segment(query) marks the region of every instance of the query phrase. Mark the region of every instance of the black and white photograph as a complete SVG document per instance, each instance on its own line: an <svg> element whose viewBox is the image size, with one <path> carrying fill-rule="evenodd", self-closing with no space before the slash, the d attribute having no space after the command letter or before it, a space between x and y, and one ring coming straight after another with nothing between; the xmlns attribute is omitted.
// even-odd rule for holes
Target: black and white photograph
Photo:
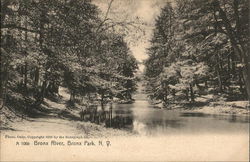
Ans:
<svg viewBox="0 0 250 162"><path fill-rule="evenodd" d="M6 162L23 161L96 161L100 162L113 161L228 161L249 161L250 86L249 17L250 0L1 0L0 93L0 161Z"/></svg>

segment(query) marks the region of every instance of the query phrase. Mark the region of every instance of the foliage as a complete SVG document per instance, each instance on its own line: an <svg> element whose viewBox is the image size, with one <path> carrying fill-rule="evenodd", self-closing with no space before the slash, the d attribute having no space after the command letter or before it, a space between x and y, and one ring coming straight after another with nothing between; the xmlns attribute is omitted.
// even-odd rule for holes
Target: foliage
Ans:
<svg viewBox="0 0 250 162"><path fill-rule="evenodd" d="M229 99L237 99L234 97L240 97L246 99L247 94L245 89L249 92L249 55L247 51L248 32L249 24L246 19L248 16L247 12L249 11L247 1L243 0L238 1L236 0L225 1L215 0L211 1L207 0L180 0L173 5L168 2L162 10L160 15L156 20L154 32L150 47L148 50L149 57L146 63L145 77L147 81L147 92L151 98L163 101L165 104L186 99L187 101L194 102L197 96L208 93L222 93L227 95Z"/></svg>
<svg viewBox="0 0 250 162"><path fill-rule="evenodd" d="M52 1L48 0L1 0L1 83L0 87L1 97L1 107L4 103L6 94L11 91L14 91L22 94L24 98L32 100L31 105L40 105L45 97L58 93L58 86L66 86L69 90L71 94L71 99L74 103L75 98L80 96L97 95L114 97L130 98L136 87L134 75L138 67L135 59L132 55L123 37L119 33L107 30L101 18L99 9L89 0L56 0Z"/></svg>

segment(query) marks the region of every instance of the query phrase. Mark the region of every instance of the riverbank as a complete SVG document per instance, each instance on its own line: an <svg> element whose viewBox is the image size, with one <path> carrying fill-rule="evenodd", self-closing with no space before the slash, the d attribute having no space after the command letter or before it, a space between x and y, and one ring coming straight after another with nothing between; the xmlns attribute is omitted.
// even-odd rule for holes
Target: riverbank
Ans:
<svg viewBox="0 0 250 162"><path fill-rule="evenodd" d="M209 114L220 114L237 115L243 115L245 116L250 115L249 112L249 102L247 101L235 101L237 102L233 102L217 103L211 103L207 106L199 107L194 111L196 111Z"/></svg>
<svg viewBox="0 0 250 162"><path fill-rule="evenodd" d="M120 136L125 137L134 136L135 134L130 131L123 130L110 128L107 128L103 125L98 125L94 123L78 121L79 120L74 120L62 117L50 117L28 118L23 119L20 117L15 116L15 115L10 112L7 113L7 110L5 110L4 113L9 115L7 117L1 113L1 124L0 131L3 132L14 133L12 132L19 133L29 133L54 134L56 133L72 135L80 135L84 137L85 138L101 138L118 137Z"/></svg>
<svg viewBox="0 0 250 162"><path fill-rule="evenodd" d="M81 112L80 105L76 104L72 107L68 106L69 95L66 91L66 89L61 88L60 93L61 99L56 101L49 99L45 99L43 103L40 108L36 108L32 110L32 117L19 115L9 108L3 108L0 113L0 122L1 127L0 130L5 131L33 132L61 132L75 134L79 135L80 134L87 138L105 137L124 136L135 136L136 134L130 130L120 129L106 128L103 124L99 125L94 123L88 122L82 122L80 118L79 112ZM184 112L197 112L207 114L226 115L249 116L249 101L235 101L231 102L223 101L212 101L210 96L204 96L197 99L196 103L178 103L169 105L167 108L163 108L161 104L156 104L151 107L158 108L168 110L176 110ZM140 107L141 102L138 102L140 105L132 104Z"/></svg>
<svg viewBox="0 0 250 162"><path fill-rule="evenodd" d="M68 106L69 95L65 88L60 88L60 99L56 100L49 99L45 99L43 104L37 108L33 108L29 114L23 114L23 115L18 112L14 108L8 107L3 107L0 113L0 132L6 131L11 132L9 131L21 132L26 133L24 132L54 133L58 133L58 132L66 134L75 135L81 135L86 138L112 137L123 136L123 137L136 135L130 131L122 130L123 129L105 128L104 123L99 125L94 123L81 121L79 112L81 111L80 105L76 104L72 107Z"/></svg>
<svg viewBox="0 0 250 162"><path fill-rule="evenodd" d="M154 106L156 108L161 108L171 110L190 111L203 113L208 114L213 114L230 115L234 115L249 116L250 114L250 106L249 101L220 101L222 100L213 101L211 96L207 95L208 96L198 97L195 103L183 103L179 102L179 103L170 104L166 107L164 107L161 103Z"/></svg>

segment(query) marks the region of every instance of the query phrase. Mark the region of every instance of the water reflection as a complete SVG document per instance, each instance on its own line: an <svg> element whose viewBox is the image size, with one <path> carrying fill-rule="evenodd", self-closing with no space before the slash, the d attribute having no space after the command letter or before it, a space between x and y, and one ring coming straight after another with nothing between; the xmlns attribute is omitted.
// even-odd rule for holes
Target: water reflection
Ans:
<svg viewBox="0 0 250 162"><path fill-rule="evenodd" d="M114 110L114 114L117 115L123 115L124 116L132 114L132 110L126 109L128 110L125 109L121 110L117 109L119 110Z"/></svg>
<svg viewBox="0 0 250 162"><path fill-rule="evenodd" d="M234 114L230 115L222 115L214 114L210 116L213 116L211 117L216 119L219 120L226 120L231 123L249 123L249 116L238 116Z"/></svg>
<svg viewBox="0 0 250 162"><path fill-rule="evenodd" d="M154 129L156 127L161 127L165 128L169 127L174 128L179 128L184 125L183 124L182 122L181 124L181 120L153 120L150 122L146 122L147 127L149 127L149 129Z"/></svg>
<svg viewBox="0 0 250 162"><path fill-rule="evenodd" d="M114 105L113 111L114 123L118 123L120 124L118 128L125 128L143 135L158 135L174 133L217 133L233 133L235 132L248 133L249 116L226 115L208 114L197 112L183 112L176 110L172 110L156 109L150 104L145 100L138 100L132 104L118 104Z"/></svg>
<svg viewBox="0 0 250 162"><path fill-rule="evenodd" d="M181 115L179 116L184 117L207 117L211 115L202 113L199 112L184 112L186 113L181 113Z"/></svg>

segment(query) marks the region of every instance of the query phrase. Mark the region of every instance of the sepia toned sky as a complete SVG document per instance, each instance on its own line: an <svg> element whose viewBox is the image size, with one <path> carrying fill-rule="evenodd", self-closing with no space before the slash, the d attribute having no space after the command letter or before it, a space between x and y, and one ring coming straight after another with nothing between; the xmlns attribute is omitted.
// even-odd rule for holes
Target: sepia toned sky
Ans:
<svg viewBox="0 0 250 162"><path fill-rule="evenodd" d="M163 7L165 3L169 1L170 0L114 0L111 6L110 11L108 17L109 18L115 21L132 21L138 19L139 19L141 23L142 21L144 24L140 26L145 32L139 34L134 30L131 31L126 34L126 40L128 41L130 48L133 54L138 61L141 62L147 58L146 50L149 45L149 40L151 37L154 25L154 21L155 19L160 13L161 8ZM93 4L94 2L101 10L104 14L103 15L106 13L110 0L93 0ZM140 65L140 71L143 71L144 67L143 65ZM135 42L133 43L129 43L131 41Z"/></svg>

